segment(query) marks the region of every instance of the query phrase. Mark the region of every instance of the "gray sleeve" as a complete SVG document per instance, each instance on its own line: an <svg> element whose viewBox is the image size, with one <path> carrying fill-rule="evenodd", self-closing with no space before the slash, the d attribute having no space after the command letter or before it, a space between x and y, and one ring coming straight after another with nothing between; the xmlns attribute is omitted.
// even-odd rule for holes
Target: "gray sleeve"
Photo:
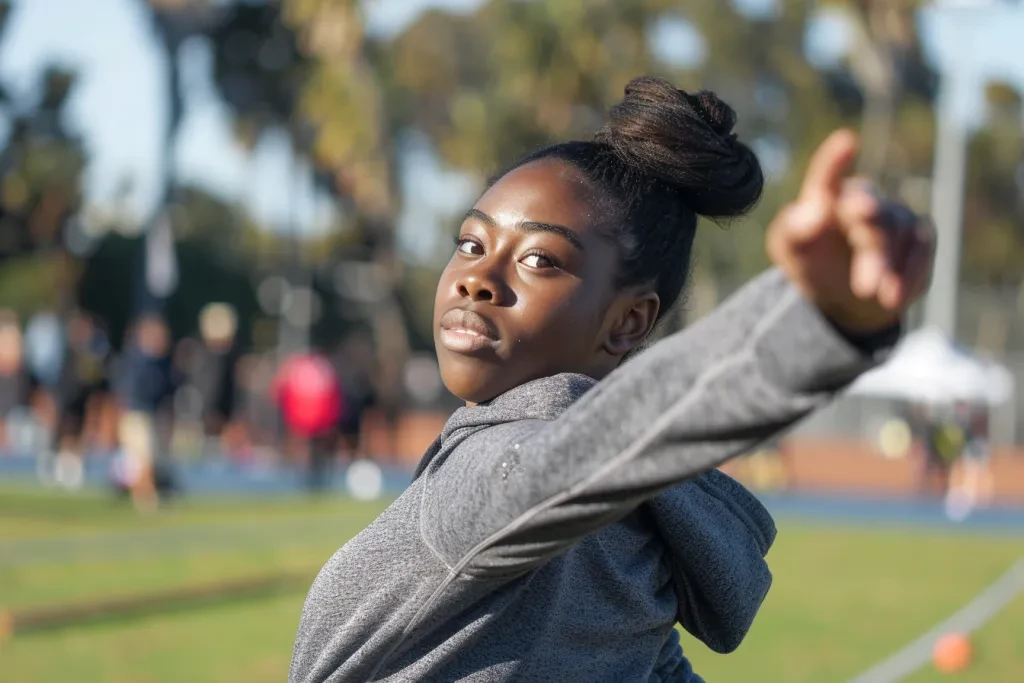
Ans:
<svg viewBox="0 0 1024 683"><path fill-rule="evenodd" d="M485 430L461 443L438 471L429 473L424 481L421 516L423 539L453 573L512 577L530 570L569 548L583 536L613 522L662 490L717 466L775 434L823 404L878 359L848 342L774 269L751 282L710 315L680 333L663 340L618 369L554 421L520 422Z"/></svg>

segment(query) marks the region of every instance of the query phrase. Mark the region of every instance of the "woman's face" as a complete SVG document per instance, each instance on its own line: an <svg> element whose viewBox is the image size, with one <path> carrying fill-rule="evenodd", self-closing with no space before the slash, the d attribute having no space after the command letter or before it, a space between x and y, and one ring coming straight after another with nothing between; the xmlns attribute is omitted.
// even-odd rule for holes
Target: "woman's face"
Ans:
<svg viewBox="0 0 1024 683"><path fill-rule="evenodd" d="M577 169L558 160L543 160L522 166L501 178L475 204L461 226L456 251L440 279L435 299L434 336L443 382L453 394L470 403L485 402L524 382L564 372L574 372L600 378L618 364L622 354L645 337L656 314L656 297L650 321L637 319L638 302L649 301L651 297L616 291L615 284L619 255L610 230L609 212ZM652 307L640 303L640 318Z"/></svg>

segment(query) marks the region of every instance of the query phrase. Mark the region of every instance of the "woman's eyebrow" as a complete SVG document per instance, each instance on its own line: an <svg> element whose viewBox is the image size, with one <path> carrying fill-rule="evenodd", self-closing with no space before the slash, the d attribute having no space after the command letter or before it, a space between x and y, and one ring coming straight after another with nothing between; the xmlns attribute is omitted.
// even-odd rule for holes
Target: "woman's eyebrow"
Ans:
<svg viewBox="0 0 1024 683"><path fill-rule="evenodd" d="M545 232L561 236L580 251L584 251L584 246L573 232L565 226L535 221L520 221L513 225L513 229L531 232ZM493 218L476 208L471 208L466 214L464 219L474 218L494 227L501 227Z"/></svg>

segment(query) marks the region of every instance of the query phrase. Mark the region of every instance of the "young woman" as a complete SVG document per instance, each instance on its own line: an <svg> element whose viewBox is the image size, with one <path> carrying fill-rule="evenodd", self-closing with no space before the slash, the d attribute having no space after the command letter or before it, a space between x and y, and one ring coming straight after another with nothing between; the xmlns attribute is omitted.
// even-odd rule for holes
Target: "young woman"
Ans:
<svg viewBox="0 0 1024 683"><path fill-rule="evenodd" d="M924 290L931 268L931 233L906 210L879 203L864 186L843 181L857 150L853 135L841 131L827 140L812 161L801 196L778 216L768 232L768 249L777 267L756 279L710 316L627 361L677 299L685 282L698 215L722 218L744 214L759 199L764 181L756 157L731 134L735 113L710 93L686 94L660 79L634 80L594 140L555 145L529 156L495 181L465 217L455 252L436 289L435 340L447 388L465 401L428 452L416 481L376 521L332 556L310 590L301 619L290 674L291 683L387 681L545 681L568 682L699 681L682 653L674 626L677 622L717 651L737 647L768 589L771 577L762 559L775 534L770 517L742 487L712 470L822 405L895 343L901 311Z"/></svg>

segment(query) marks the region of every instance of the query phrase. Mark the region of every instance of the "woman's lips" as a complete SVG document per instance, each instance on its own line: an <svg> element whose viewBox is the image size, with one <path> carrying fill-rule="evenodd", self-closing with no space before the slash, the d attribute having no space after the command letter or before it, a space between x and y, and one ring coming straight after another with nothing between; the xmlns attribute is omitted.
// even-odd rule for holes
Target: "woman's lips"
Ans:
<svg viewBox="0 0 1024 683"><path fill-rule="evenodd" d="M442 346L448 350L458 353L472 353L487 349L493 349L498 343L498 334L493 324L488 320L479 314L465 309L454 309L447 312L440 320L439 340Z"/></svg>

